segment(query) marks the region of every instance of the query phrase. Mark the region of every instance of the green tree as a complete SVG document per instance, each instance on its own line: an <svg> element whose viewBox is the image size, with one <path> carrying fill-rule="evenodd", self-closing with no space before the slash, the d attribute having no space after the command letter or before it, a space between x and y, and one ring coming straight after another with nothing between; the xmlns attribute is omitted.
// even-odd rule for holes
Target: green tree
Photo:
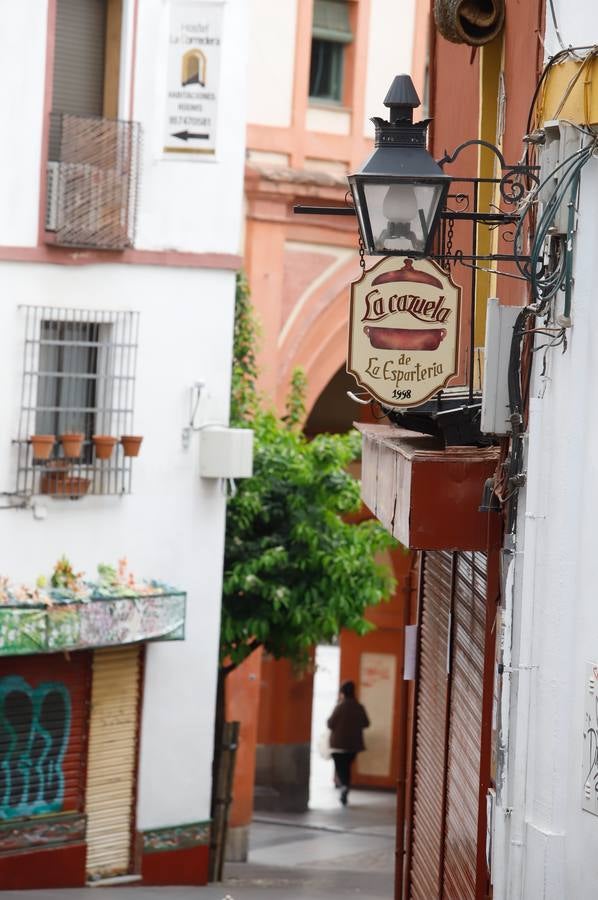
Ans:
<svg viewBox="0 0 598 900"><path fill-rule="evenodd" d="M344 435L320 434L310 441L303 435L305 377L299 369L293 374L284 417L280 417L262 406L256 388L256 328L246 281L238 278L231 411L232 424L254 428L254 477L238 482L236 495L228 500L221 637L221 661L226 674L260 645L276 658L287 658L299 665L306 663L310 649L319 642L330 640L344 627L363 634L372 627L364 618L365 609L384 600L392 591L392 578L387 568L376 562L376 555L394 542L375 520L356 522L354 517L360 507L359 484L346 469L360 455L360 436L355 432Z"/></svg>

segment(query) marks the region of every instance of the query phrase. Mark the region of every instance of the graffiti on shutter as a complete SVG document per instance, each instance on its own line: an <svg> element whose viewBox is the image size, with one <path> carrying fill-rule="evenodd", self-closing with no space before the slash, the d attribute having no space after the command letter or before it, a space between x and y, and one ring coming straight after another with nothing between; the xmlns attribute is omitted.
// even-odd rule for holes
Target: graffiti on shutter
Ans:
<svg viewBox="0 0 598 900"><path fill-rule="evenodd" d="M52 656L23 659L8 659L0 661L0 819L8 820L82 809L83 799L84 740L87 718L89 656L83 654L73 654L70 660Z"/></svg>
<svg viewBox="0 0 598 900"><path fill-rule="evenodd" d="M70 732L71 702L68 690L61 682L44 682L33 689L21 676L8 676L0 680L0 815L5 818L20 817L55 812L61 809L64 796L64 778L62 764Z"/></svg>

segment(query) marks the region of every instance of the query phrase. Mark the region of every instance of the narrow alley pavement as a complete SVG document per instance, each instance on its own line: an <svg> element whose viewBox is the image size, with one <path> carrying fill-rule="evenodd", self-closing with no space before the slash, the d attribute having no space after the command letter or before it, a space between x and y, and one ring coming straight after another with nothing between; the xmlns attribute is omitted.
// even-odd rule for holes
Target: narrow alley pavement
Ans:
<svg viewBox="0 0 598 900"><path fill-rule="evenodd" d="M390 900L393 896L394 846L394 799L392 795L355 790L351 796L351 805L345 809L340 807L314 809L304 814L257 818L252 826L249 863L227 864L225 883L201 888L135 888L133 894L129 885L66 890L8 891L2 893L3 900L171 900L275 900L345 900L350 897L371 900Z"/></svg>
<svg viewBox="0 0 598 900"><path fill-rule="evenodd" d="M389 900L393 897L396 796L389 792L355 790L351 792L348 807L342 808L332 781L332 763L321 758L317 751L317 740L336 701L339 679L339 653L337 647L318 647L312 725L313 743L311 760L310 809L302 814L278 813L257 813L251 827L249 859L247 863L226 863L224 883L203 888L189 887L135 888L132 895L130 885L109 886L69 890L11 891L2 892L2 900L171 900L306 900L347 900L352 897L367 900Z"/></svg>

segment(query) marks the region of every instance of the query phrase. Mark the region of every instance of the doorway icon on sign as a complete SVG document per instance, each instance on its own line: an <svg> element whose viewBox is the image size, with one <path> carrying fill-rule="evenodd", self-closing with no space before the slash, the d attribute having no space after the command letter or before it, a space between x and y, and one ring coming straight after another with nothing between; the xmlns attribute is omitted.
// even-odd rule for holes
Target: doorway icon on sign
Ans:
<svg viewBox="0 0 598 900"><path fill-rule="evenodd" d="M182 67L181 80L182 86L187 86L193 84L198 84L204 88L206 84L206 76L207 62L204 54L201 50L193 49L186 52L182 58Z"/></svg>

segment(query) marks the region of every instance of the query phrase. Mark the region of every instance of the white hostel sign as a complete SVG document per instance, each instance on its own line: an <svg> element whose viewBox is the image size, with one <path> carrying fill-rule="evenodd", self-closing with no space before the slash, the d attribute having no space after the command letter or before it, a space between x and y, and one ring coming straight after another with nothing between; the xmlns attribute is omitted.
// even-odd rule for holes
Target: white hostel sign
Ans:
<svg viewBox="0 0 598 900"><path fill-rule="evenodd" d="M222 10L222 2L178 2L170 3L168 44L167 89L165 119L164 153L204 154L213 155L215 151L217 112L219 99Z"/></svg>
<svg viewBox="0 0 598 900"><path fill-rule="evenodd" d="M423 403L445 386L458 369L460 289L443 269L431 260L405 260L401 262L395 257L386 257L351 285L349 348L347 370L369 393L385 406L399 408L413 407Z"/></svg>

